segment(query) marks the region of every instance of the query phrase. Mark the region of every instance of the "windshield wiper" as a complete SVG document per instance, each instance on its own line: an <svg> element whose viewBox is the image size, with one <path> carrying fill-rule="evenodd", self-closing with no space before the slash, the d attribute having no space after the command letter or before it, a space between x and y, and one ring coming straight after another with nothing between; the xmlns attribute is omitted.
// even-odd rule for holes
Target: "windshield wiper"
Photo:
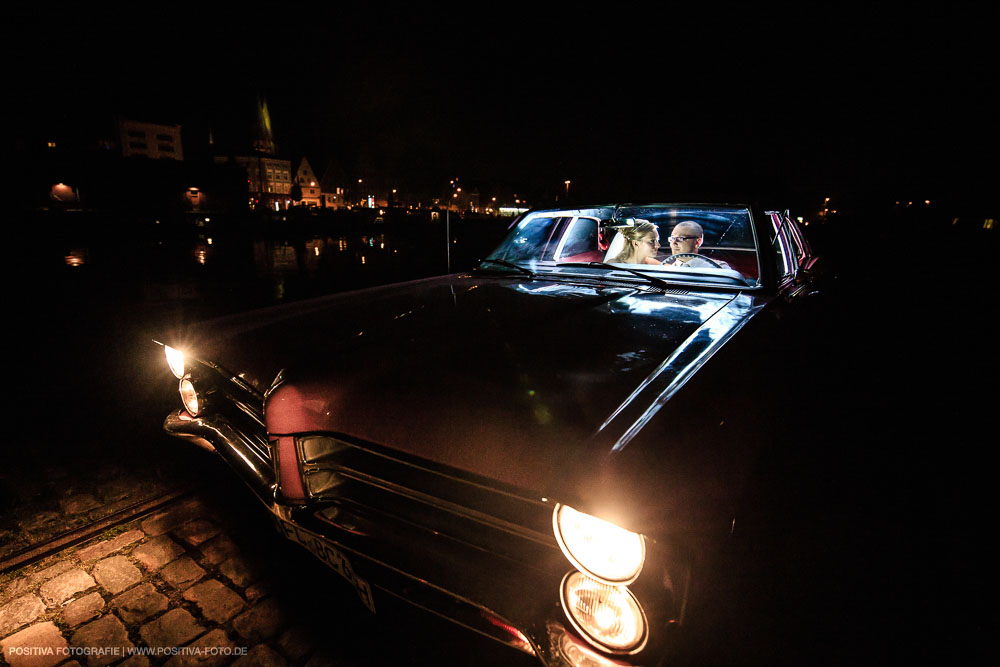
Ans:
<svg viewBox="0 0 1000 667"><path fill-rule="evenodd" d="M527 268L512 262L498 258L487 258L480 261L484 263L488 262L511 268L518 270L532 278L537 277L534 272Z"/></svg>
<svg viewBox="0 0 1000 667"><path fill-rule="evenodd" d="M603 268L618 271L624 271L638 276L663 289L668 289L669 285L666 281L643 272L602 262L591 261L593 262L567 262L555 264L558 267L578 267Z"/></svg>

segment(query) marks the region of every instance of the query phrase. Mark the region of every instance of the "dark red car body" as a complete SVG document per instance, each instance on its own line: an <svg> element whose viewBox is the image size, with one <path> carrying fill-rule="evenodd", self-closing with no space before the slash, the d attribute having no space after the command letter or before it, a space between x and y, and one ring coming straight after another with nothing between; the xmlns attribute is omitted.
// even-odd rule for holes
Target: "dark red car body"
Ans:
<svg viewBox="0 0 1000 667"><path fill-rule="evenodd" d="M758 235L783 250L784 262L763 256L754 287L682 281L664 288L611 276L523 275L515 271L476 271L326 297L217 320L163 338L162 343L188 352L191 376L205 401L197 417L180 410L167 417L167 432L212 448L231 464L275 515L282 533L305 546L354 585L364 605L377 611L381 594L402 598L553 664L567 664L574 649L628 664L658 663L677 650L677 630L710 599L714 571L736 522L756 460L772 439L783 393L795 387L789 356L801 341L798 324L815 289L815 259L788 213L753 213ZM602 653L581 639L560 609L559 583L571 568L552 535L552 513L557 504L568 505L645 536L647 553L643 572L630 588L643 606L649 625L648 640L629 654ZM324 464L318 467L303 454L311 436L324 438ZM325 492L311 495L303 479L324 474Z"/></svg>

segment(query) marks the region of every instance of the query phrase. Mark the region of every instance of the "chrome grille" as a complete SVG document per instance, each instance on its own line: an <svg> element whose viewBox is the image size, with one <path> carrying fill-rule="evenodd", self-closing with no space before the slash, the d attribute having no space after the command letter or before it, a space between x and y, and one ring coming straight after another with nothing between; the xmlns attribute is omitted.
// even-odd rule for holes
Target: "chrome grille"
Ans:
<svg viewBox="0 0 1000 667"><path fill-rule="evenodd" d="M191 373L201 380L210 382L212 388L208 396L211 410L224 416L230 424L243 438L250 449L266 464L271 462L263 410L263 396L247 382L223 368L208 362L200 361Z"/></svg>
<svg viewBox="0 0 1000 667"><path fill-rule="evenodd" d="M296 438L305 486L313 500L334 501L345 510L379 514L489 552L540 566L554 555L561 557L551 529L552 505L466 473L381 447L323 434Z"/></svg>

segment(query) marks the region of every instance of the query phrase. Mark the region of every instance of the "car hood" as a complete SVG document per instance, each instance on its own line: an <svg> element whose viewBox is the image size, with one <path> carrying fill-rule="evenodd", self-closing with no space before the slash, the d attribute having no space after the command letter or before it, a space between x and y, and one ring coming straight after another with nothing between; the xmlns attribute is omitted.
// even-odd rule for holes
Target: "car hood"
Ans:
<svg viewBox="0 0 1000 667"><path fill-rule="evenodd" d="M281 368L284 383L269 397L266 410L268 430L273 434L327 431L386 446L444 465L541 493L551 493L581 461L599 461L622 446L649 412L652 396L661 398L705 352L733 332L748 313L732 293L694 292L660 293L618 285L588 285L474 274L440 277L291 304L208 323L189 333L187 343L199 355L245 377L263 390Z"/></svg>

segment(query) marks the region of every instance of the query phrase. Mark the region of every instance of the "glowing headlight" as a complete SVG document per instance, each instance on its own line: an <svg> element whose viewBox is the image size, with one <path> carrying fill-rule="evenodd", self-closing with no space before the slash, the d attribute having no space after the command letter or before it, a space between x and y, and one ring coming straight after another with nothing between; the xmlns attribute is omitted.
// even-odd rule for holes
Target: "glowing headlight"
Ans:
<svg viewBox="0 0 1000 667"><path fill-rule="evenodd" d="M174 348L168 346L164 346L165 354L169 368L174 375L179 379L183 378L185 374L185 365L184 354L180 351Z"/></svg>
<svg viewBox="0 0 1000 667"><path fill-rule="evenodd" d="M188 376L180 380L179 389L182 402L187 412L193 416L197 416L201 409L201 402L197 391L193 383Z"/></svg>
<svg viewBox="0 0 1000 667"><path fill-rule="evenodd" d="M566 505L557 505L553 514L553 527L559 546L570 561L580 570L603 582L615 585L626 585L634 581L641 571L645 556L645 544L642 536L595 517L580 512Z"/></svg>
<svg viewBox="0 0 1000 667"><path fill-rule="evenodd" d="M601 649L622 652L636 653L645 645L647 635L645 614L632 594L625 586L615 586L597 581L579 572L571 572L564 578L561 588L561 603L571 622L587 641Z"/></svg>

